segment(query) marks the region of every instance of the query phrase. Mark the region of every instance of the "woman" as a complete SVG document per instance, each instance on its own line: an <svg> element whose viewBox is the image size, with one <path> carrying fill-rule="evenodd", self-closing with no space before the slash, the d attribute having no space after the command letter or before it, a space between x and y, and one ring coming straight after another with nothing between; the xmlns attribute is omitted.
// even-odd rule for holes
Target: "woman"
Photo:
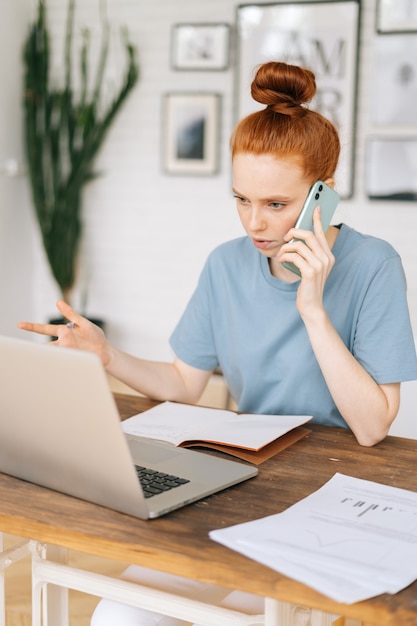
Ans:
<svg viewBox="0 0 417 626"><path fill-rule="evenodd" d="M314 213L314 233L293 228L312 183L319 179L332 186L341 148L337 131L326 118L305 106L316 93L315 77L309 70L279 62L269 62L259 68L252 85L252 97L267 107L246 117L237 125L231 140L234 192L240 218L247 235L219 246L210 255L200 277L199 284L170 340L176 357L173 363L150 362L125 354L108 343L103 333L61 301L58 310L71 321L70 328L23 323L20 328L48 335L58 335L57 344L97 352L108 372L151 398L191 403L198 400L214 369L219 365L240 412L277 414L312 414L314 422L350 428L360 445L371 446L384 439L399 409L400 382L417 378L417 365L406 297L405 277L399 256L387 242L354 231L346 225L332 226L324 234L318 206ZM115 622L128 625L178 623L171 620L159 622L159 615L102 601L92 621L94 626ZM185 584L193 594L209 593L209 587L164 576L167 585ZM255 598L234 594L224 601L240 605L242 598L253 602L253 611L261 610ZM148 574L139 568L129 568L127 578L145 580ZM301 279L282 265L283 261L295 264L301 273ZM109 611L117 611L108 622Z"/></svg>

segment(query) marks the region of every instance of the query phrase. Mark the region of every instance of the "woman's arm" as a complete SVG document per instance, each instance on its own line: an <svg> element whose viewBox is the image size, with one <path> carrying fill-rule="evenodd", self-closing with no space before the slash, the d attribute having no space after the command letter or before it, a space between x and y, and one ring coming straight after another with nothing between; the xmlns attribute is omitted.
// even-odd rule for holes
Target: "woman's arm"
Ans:
<svg viewBox="0 0 417 626"><path fill-rule="evenodd" d="M111 347L112 356L107 371L112 375L148 397L158 400L168 400L189 403L196 403L205 389L211 375L210 371L201 370L188 365L179 359L175 359L173 363L140 359Z"/></svg>
<svg viewBox="0 0 417 626"><path fill-rule="evenodd" d="M311 314L305 321L307 330L313 350L334 401L340 412L361 445L368 446L374 445L383 439L388 433L390 427L398 412L400 399L400 383L379 385L355 358L345 345L323 309L322 313Z"/></svg>
<svg viewBox="0 0 417 626"><path fill-rule="evenodd" d="M167 400L191 403L198 401L211 375L210 371L201 370L190 366L178 359L171 363L146 360L138 358L117 349L108 342L103 331L98 327L80 315L64 302L59 300L57 307L60 312L70 323L66 325L38 324L27 322L19 323L18 327L24 330L44 335L59 337L50 344L92 352L99 356L107 372L144 395L159 400Z"/></svg>
<svg viewBox="0 0 417 626"><path fill-rule="evenodd" d="M323 304L323 291L328 276L334 264L334 258L330 246L335 240L337 233L336 229L330 227L326 238L321 225L319 209L314 212L314 234L307 231L290 231L286 236L287 241L295 236L303 239L305 243L301 241L283 246L279 260L290 260L297 264L303 276L297 294L297 308L305 324L311 345L331 395L338 409L361 445L370 446L375 445L387 435L390 426L398 413L400 398L400 383L379 385L355 358L343 342L328 316Z"/></svg>

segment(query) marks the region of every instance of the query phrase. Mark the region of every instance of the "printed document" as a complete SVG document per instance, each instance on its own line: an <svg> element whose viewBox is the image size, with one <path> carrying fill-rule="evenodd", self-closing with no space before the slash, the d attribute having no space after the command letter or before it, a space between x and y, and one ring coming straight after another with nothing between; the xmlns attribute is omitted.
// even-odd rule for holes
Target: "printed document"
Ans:
<svg viewBox="0 0 417 626"><path fill-rule="evenodd" d="M417 580L417 493L336 473L323 487L281 513L250 522L210 532L212 539L314 589L338 602L350 604L384 593L395 593Z"/></svg>

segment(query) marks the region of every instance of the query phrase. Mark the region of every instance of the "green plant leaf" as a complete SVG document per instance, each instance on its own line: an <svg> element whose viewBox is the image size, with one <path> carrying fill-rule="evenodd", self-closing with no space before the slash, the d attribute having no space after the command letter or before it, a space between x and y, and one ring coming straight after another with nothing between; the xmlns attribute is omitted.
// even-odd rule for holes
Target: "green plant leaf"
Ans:
<svg viewBox="0 0 417 626"><path fill-rule="evenodd" d="M136 47L129 41L126 29L123 34L123 43L126 53L126 66L118 92L107 107L100 101L109 49L109 26L106 20L102 21L103 35L99 60L94 87L89 90L89 56L90 35L88 29L84 29L80 57L80 93L76 99L72 86L73 73L72 60L73 29L75 9L75 0L68 0L66 31L64 46L64 62L63 85L58 77L50 78L50 48L44 0L39 0L36 20L30 27L23 51L24 71L24 128L25 150L33 202L50 268L63 296L67 298L76 280L78 255L82 233L82 193L86 184L100 175L93 170L96 157L116 116L139 78Z"/></svg>

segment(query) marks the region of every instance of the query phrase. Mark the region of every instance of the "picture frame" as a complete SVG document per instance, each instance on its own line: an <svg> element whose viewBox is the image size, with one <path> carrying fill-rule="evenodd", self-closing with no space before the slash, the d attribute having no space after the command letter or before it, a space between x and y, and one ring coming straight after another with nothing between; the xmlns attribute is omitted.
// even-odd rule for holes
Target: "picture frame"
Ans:
<svg viewBox="0 0 417 626"><path fill-rule="evenodd" d="M218 71L227 69L230 61L230 25L225 23L184 23L173 25L171 33L171 65L173 69L193 71L212 70Z"/></svg>
<svg viewBox="0 0 417 626"><path fill-rule="evenodd" d="M242 4L237 7L237 64L235 93L236 97L236 115L237 119L263 107L251 98L250 85L258 65L271 60L277 60L307 67L315 73L317 85L317 94L310 106L331 120L339 131L342 147L339 165L336 175L337 190L342 198L350 198L353 194L353 180L356 131L357 74L361 4L358 0L318 0L314 2L284 2L268 4Z"/></svg>
<svg viewBox="0 0 417 626"><path fill-rule="evenodd" d="M417 3L413 0L377 0L376 15L376 31L380 34L407 33L417 32Z"/></svg>
<svg viewBox="0 0 417 626"><path fill-rule="evenodd" d="M412 138L394 137L372 137L368 138L366 149L366 193L369 200L391 201L417 201L417 136Z"/></svg>
<svg viewBox="0 0 417 626"><path fill-rule="evenodd" d="M374 70L371 75L372 87L370 91L371 99L370 113L372 123L376 125L417 125L417 34L396 34L389 37L377 37L374 43Z"/></svg>
<svg viewBox="0 0 417 626"><path fill-rule="evenodd" d="M163 158L165 171L170 174L197 175L213 175L218 171L219 157L220 109L221 96L216 93L171 92L164 95L164 123Z"/></svg>

